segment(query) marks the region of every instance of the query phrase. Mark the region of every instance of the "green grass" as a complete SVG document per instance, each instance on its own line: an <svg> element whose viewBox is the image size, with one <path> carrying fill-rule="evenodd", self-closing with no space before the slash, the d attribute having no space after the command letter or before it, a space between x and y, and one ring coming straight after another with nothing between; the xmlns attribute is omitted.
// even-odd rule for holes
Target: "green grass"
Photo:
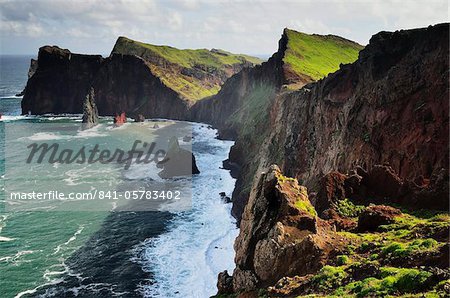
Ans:
<svg viewBox="0 0 450 298"><path fill-rule="evenodd" d="M360 213L364 211L366 207L361 205L356 205L347 198L343 200L338 200L335 204L335 208L339 215L346 217L358 217Z"/></svg>
<svg viewBox="0 0 450 298"><path fill-rule="evenodd" d="M232 66L246 62L256 65L262 62L259 58L253 57L247 55L235 54L221 50L193 49L178 49L173 47L148 44L132 40L125 37L119 37L111 53L122 54L137 55L147 61L152 72L161 79L164 84L177 92L184 97L191 100L197 100L212 95L217 94L220 89L220 83L216 80L209 81L199 78L191 73L195 71L197 74L208 75L206 74L214 75L220 72L229 76L233 73ZM183 74L180 69L184 69Z"/></svg>
<svg viewBox="0 0 450 298"><path fill-rule="evenodd" d="M332 266L325 266L312 278L312 282L316 289L322 292L326 292L332 290L330 289L335 289L342 285L344 281L348 275L345 271L345 267L343 266L336 267Z"/></svg>
<svg viewBox="0 0 450 298"><path fill-rule="evenodd" d="M377 278L373 277L367 278L361 281L350 283L346 288L350 293L354 293L358 297L370 297L368 296L382 297L391 294L399 293L403 294L407 293L411 293L426 287L427 280L432 274L428 272L416 269L402 268L382 267L380 277Z"/></svg>
<svg viewBox="0 0 450 298"><path fill-rule="evenodd" d="M318 272L307 278L307 283L302 286L305 290L300 297L424 297L432 298L447 297L450 286L450 280L445 280L445 276L438 275L432 270L426 266L414 267L398 260L420 258L423 252L437 251L445 244L430 238L424 238L422 233L416 234L417 229L427 229L431 226L450 223L450 214L421 211L421 216L403 213L392 225L385 225L382 231L367 233L339 232L337 233L350 241L352 248L346 249L337 254L334 260L326 265ZM396 262L391 262L392 257L397 258ZM290 284L295 288L296 284Z"/></svg>
<svg viewBox="0 0 450 298"><path fill-rule="evenodd" d="M301 76L305 75L314 80L318 80L339 69L340 63L345 64L354 62L358 57L358 53L363 47L356 43L336 36L328 35L311 35L294 31L286 28L286 32L288 39L287 50L283 61L297 74Z"/></svg>

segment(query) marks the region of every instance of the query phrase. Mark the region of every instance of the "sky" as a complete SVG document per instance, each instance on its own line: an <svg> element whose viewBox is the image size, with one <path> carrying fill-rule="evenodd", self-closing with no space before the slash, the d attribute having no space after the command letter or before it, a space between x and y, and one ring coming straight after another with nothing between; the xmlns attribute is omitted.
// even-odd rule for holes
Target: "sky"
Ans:
<svg viewBox="0 0 450 298"><path fill-rule="evenodd" d="M339 1L335 0L322 1L304 0L291 1L279 0L229 0L98 0L0 0L0 54L37 54L38 48L44 45L57 45L76 53L109 54L118 36L124 36L147 43L169 45L180 48L218 48L238 53L268 56L276 51L283 28L287 27L304 33L333 34L338 35L365 45L373 34L385 30L390 31L420 27L448 21L449 9L447 0L416 1L412 0Z"/></svg>

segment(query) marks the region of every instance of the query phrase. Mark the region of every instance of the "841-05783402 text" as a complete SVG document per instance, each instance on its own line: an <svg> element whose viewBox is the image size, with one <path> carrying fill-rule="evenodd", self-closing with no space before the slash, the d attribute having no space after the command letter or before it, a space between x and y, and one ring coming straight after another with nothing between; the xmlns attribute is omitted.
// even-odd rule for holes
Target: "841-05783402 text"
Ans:
<svg viewBox="0 0 450 298"><path fill-rule="evenodd" d="M74 192L66 193L57 191L39 192L11 192L9 196L11 200L117 200L121 199L130 200L177 200L181 199L181 191L161 190L133 190L120 192L116 191L100 191L95 189L88 192Z"/></svg>

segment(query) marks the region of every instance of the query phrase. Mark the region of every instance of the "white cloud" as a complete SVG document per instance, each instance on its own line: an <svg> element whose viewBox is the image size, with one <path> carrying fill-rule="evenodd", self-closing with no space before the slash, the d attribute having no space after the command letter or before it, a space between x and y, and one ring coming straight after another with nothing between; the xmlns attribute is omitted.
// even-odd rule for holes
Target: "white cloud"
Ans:
<svg viewBox="0 0 450 298"><path fill-rule="evenodd" d="M276 51L278 40L284 27L288 27L309 33L336 34L366 44L371 36L381 30L394 30L404 28L421 27L448 20L448 4L446 0L425 1L399 0L374 1L354 0L349 1L327 0L322 1L302 0L298 1L288 0L229 0L96 0L0 0L0 53L17 53L18 49L26 53L33 53L37 51L36 44L41 45L46 43L57 44L76 52L99 53L109 53L118 35L123 35L147 42L158 44L168 44L183 48L222 48L236 52L255 54L270 54Z"/></svg>
<svg viewBox="0 0 450 298"><path fill-rule="evenodd" d="M172 12L171 14L170 12L168 19L168 23L169 27L173 30L177 30L181 29L183 23L183 19L181 14L178 12Z"/></svg>

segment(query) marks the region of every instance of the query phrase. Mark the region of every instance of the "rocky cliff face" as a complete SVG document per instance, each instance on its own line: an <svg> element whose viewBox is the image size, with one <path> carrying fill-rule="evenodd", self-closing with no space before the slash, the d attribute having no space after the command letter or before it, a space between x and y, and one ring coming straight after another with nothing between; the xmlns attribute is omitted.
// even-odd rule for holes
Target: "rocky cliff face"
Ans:
<svg viewBox="0 0 450 298"><path fill-rule="evenodd" d="M281 87L285 89L298 88L308 83L321 78L338 69L340 64L352 62L356 59L361 46L351 41L339 37L326 35L310 35L285 28L279 42L278 51L266 62L252 68L247 68L230 78L222 87L217 95L197 102L192 108L192 119L213 124L224 130L238 130L241 125L249 110L259 108L254 105L253 98L259 91L258 97L272 98L275 91L279 91ZM312 58L320 59L326 67L311 63ZM317 43L322 47L321 51L317 51ZM316 49L310 45L316 44ZM265 101L261 99L256 101Z"/></svg>
<svg viewBox="0 0 450 298"><path fill-rule="evenodd" d="M250 141L238 138L230 157L242 165L244 170L235 190L235 211L242 210L248 195L248 186L256 172L261 171L276 162L287 175L297 178L313 192L317 192L318 182L323 175L334 170L346 173L358 166L369 170L376 164L389 163L393 170L403 179L412 180L417 177L429 179L443 168L448 170L448 114L448 23L423 29L380 33L373 36L368 46L360 54L356 63L341 66L340 70L317 82L307 85L298 91L278 93L269 104L269 115L263 124L255 126L248 135L253 136ZM254 156L243 154L251 142L259 153ZM267 131L271 132L264 139L257 139Z"/></svg>
<svg viewBox="0 0 450 298"><path fill-rule="evenodd" d="M96 55L85 55L73 54L69 50L46 46L41 48L39 52L36 73L29 78L22 104L22 113L42 114L49 113L81 113L84 96L92 85L95 89L97 105L100 115L111 115L124 112L132 117L141 114L148 119L154 117L190 120L189 108L197 99L217 93L221 85L227 78L245 68L250 67L260 62L258 58L242 55L238 55L218 50L181 50L170 47L148 45L121 37L117 42L110 57L106 58Z"/></svg>
<svg viewBox="0 0 450 298"><path fill-rule="evenodd" d="M168 46L161 46L148 44L132 40L125 37L119 37L111 53L111 54L134 55L142 58L147 62L153 74L161 80L163 84L173 90L186 100L193 101L216 94L222 85L228 78L244 69L262 63L259 59L251 56L235 54L220 50L214 49L210 51L206 49L193 50L189 49L182 50Z"/></svg>
<svg viewBox="0 0 450 298"><path fill-rule="evenodd" d="M87 55L73 54L68 50L55 47L46 46L39 49L37 68L32 76L29 77L22 102L22 113L40 114L51 113L57 114L66 113L82 113L83 99L87 93L93 79L102 65L103 59L100 55Z"/></svg>
<svg viewBox="0 0 450 298"><path fill-rule="evenodd" d="M240 176L237 182L234 193L233 215L238 218L242 212L249 194L251 185L261 153L261 146L271 130L270 106L279 95L323 77L339 68L339 64L356 60L358 52L362 47L353 42L333 36L311 35L285 29L279 42L278 51L267 61L256 67L243 70L226 81L217 95L197 102L191 107L191 117L196 121L211 123L219 128L221 137L235 139L236 143L233 147L230 154L230 160L232 164L241 166ZM309 59L313 57L329 67L324 68ZM320 52L313 45L321 44ZM336 51L340 53L336 56Z"/></svg>
<svg viewBox="0 0 450 298"><path fill-rule="evenodd" d="M283 176L277 166L272 166L267 173L263 173L253 188L249 201L245 208L241 223L241 231L235 243L236 257L236 268L233 274L233 288L235 292L252 290L258 287L266 287L273 284L283 276L302 275L315 272L323 266L327 256L336 252L343 246L345 241L332 233L330 226L318 218L315 210L308 199L307 188L299 186L296 180Z"/></svg>
<svg viewBox="0 0 450 298"><path fill-rule="evenodd" d="M356 174L349 176L334 172L329 174L319 188L321 193L326 193L331 200L318 202L309 196L307 188L298 184L297 180L283 175L277 166L273 165L256 179L242 217L239 235L234 244L236 268L231 276L225 271L218 275L218 295L239 294L238 297L261 297L262 292L271 297L295 297L308 294L354 296L358 297L396 295L417 292L435 293L441 295L445 293L442 282L449 276L448 265L449 248L448 241L450 218L444 214L424 219L385 205L354 205L348 198L364 189L369 193L378 192L381 186L365 182L384 177L384 183L395 178L392 169L380 165L370 173L362 173L364 178ZM310 202L314 200L318 210Z"/></svg>
<svg viewBox="0 0 450 298"><path fill-rule="evenodd" d="M143 59L137 56L113 54L111 57L106 58L104 63L97 73L92 83L96 93L96 101L100 115L112 115L123 112L130 116L134 116L140 114L147 118L158 118L185 119L188 112L189 102L180 98L177 93L163 84L160 79L153 74L147 62Z"/></svg>

